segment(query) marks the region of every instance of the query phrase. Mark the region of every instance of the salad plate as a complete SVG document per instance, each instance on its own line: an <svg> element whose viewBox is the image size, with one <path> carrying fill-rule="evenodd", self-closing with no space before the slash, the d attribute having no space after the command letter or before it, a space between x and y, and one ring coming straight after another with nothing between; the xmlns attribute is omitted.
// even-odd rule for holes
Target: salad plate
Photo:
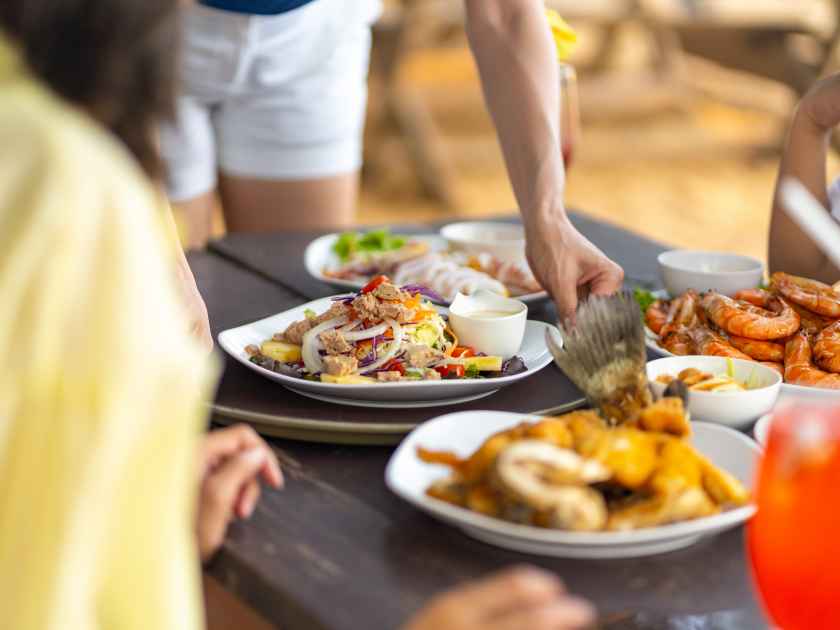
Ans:
<svg viewBox="0 0 840 630"><path fill-rule="evenodd" d="M358 290L363 287L370 278L380 273L393 274L393 268L372 271L367 275L345 277L336 273L347 261L343 261L336 250L344 251L338 244L341 239L352 233L332 233L320 237L310 242L304 253L304 266L309 274L320 281L340 289ZM425 234L402 236L391 235L385 231L377 230L361 236L377 235L379 241L368 245L374 254L386 254L393 255L395 259L409 261L415 256L421 256L421 251L431 254L446 256L450 245L444 237L434 234ZM528 304L533 304L548 300L547 291L530 291L522 294L512 292L513 297ZM483 279L473 277L472 282L480 288L488 288L494 284L498 286L498 282L488 276ZM403 257L400 251L418 245L416 254L406 251ZM464 273L485 275L466 268ZM445 299L440 303L448 304L449 300ZM434 287L431 287L441 293L445 293ZM487 282L486 287L481 282Z"/></svg>
<svg viewBox="0 0 840 630"><path fill-rule="evenodd" d="M367 377L363 383L329 382L281 373L255 363L246 348L260 344L314 313L320 314L328 311L341 299L323 298L270 317L221 332L218 338L219 344L230 356L258 374L277 382L299 394L345 404L405 407L430 406L463 402L491 394L501 388L533 375L551 363L552 357L544 341L546 332L552 325L532 320L527 321L523 340L518 355L524 363L526 368L515 373L484 378L447 378L436 380L398 380L394 382L380 382ZM436 308L444 316L449 311L443 307Z"/></svg>
<svg viewBox="0 0 840 630"><path fill-rule="evenodd" d="M451 451L459 457L465 457L474 451L491 435L511 428L524 421L534 420L534 416L490 411L467 411L444 415L422 424L409 434L390 459L385 475L386 484L396 494L419 509L462 530L467 535L495 546L543 556L608 559L644 556L680 549L746 522L755 512L755 505L749 504L712 515L687 521L627 531L575 532L522 525L483 515L429 496L426 491L433 483L447 477L450 471L445 465L424 463L417 455L418 447ZM734 430L718 425L697 422L692 424L693 435L691 439L693 446L715 465L729 472L748 488L752 486L753 476L760 453L759 447L753 440Z"/></svg>

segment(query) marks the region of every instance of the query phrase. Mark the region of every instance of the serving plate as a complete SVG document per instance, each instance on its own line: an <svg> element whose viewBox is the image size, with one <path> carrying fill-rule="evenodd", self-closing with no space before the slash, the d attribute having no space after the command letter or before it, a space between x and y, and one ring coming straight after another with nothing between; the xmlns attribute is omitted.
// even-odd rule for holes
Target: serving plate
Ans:
<svg viewBox="0 0 840 630"><path fill-rule="evenodd" d="M366 282L354 280L337 279L324 274L323 269L328 268L334 268L340 265L340 261L337 255L333 252L332 247L341 234L331 233L320 237L310 242L304 253L304 265L310 275L319 280L332 286L343 289L360 290ZM428 243L431 251L438 252L447 251L448 243L443 237L433 234L425 235L409 235L410 239ZM548 299L547 291L542 291L513 297L518 300L530 304L538 303Z"/></svg>
<svg viewBox="0 0 840 630"><path fill-rule="evenodd" d="M252 363L244 349L249 343L258 345L293 322L304 319L307 308L319 313L327 310L333 302L331 298L322 298L270 317L219 333L219 345L232 357L250 369L302 395L322 399L329 398L330 402L366 406L374 403L377 407L386 402L391 407L438 406L442 404L456 404L491 394L501 388L531 376L547 366L553 360L545 342L545 331L552 327L546 323L529 320L526 325L525 336L518 354L528 367L523 373L495 378L455 380L396 382L354 385L323 383L319 381L309 381L276 373ZM445 314L448 310L440 306L439 311Z"/></svg>
<svg viewBox="0 0 840 630"><path fill-rule="evenodd" d="M678 549L746 522L756 511L752 504L707 517L684 522L626 532L571 532L514 524L467 510L427 496L425 492L431 483L450 474L446 466L423 463L416 455L417 448L450 450L461 456L467 456L476 450L485 439L496 432L508 429L525 420L533 420L535 416L489 411L467 411L444 415L422 424L408 435L390 459L385 474L385 482L393 492L418 508L443 521L458 527L470 536L498 547L547 556L602 559L645 556ZM731 473L748 487L752 487L753 476L760 450L755 442L737 431L717 425L697 422L692 424L694 446L715 464Z"/></svg>

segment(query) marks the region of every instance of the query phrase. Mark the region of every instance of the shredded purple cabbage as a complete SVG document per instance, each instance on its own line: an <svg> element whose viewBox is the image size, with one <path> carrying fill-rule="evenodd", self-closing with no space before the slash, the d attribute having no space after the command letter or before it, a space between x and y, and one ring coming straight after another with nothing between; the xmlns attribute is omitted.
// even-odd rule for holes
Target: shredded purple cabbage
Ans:
<svg viewBox="0 0 840 630"><path fill-rule="evenodd" d="M409 284L401 287L401 290L414 294L419 293L434 302L441 303L445 303L444 298L434 291L424 286L416 284Z"/></svg>
<svg viewBox="0 0 840 630"><path fill-rule="evenodd" d="M342 295L331 297L331 301L336 302L341 302L345 304L350 304L357 296L357 294L344 294Z"/></svg>

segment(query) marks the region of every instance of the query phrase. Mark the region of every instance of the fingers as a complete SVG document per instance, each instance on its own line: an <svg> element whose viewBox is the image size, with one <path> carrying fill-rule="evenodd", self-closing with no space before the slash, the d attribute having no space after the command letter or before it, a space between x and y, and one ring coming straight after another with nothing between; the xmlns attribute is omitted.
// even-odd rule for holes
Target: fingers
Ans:
<svg viewBox="0 0 840 630"><path fill-rule="evenodd" d="M511 613L519 609L545 605L553 602L564 589L561 581L552 574L532 567L517 567L478 581L444 596L444 605L463 611L469 611L469 615L476 619L483 619Z"/></svg>
<svg viewBox="0 0 840 630"><path fill-rule="evenodd" d="M559 320L564 323L574 323L576 310L578 305L577 282L575 277L563 277L562 275L560 281L555 283L552 289L552 293L558 313Z"/></svg>
<svg viewBox="0 0 840 630"><path fill-rule="evenodd" d="M600 296L611 295L620 290L623 285L624 275L623 269L610 261L606 261L610 263L589 283L589 287L591 294Z"/></svg>
<svg viewBox="0 0 840 630"><path fill-rule="evenodd" d="M585 628L595 621L595 612L591 605L579 598L564 595L559 599L547 605L514 612L486 626L487 630L517 630L525 628L532 630L575 630Z"/></svg>
<svg viewBox="0 0 840 630"><path fill-rule="evenodd" d="M202 487L198 518L198 535L199 547L203 561L207 559L221 546L228 525L233 516L237 498L244 493L249 503L256 500L252 491L244 492L249 483L253 482L264 464L267 455L265 449L257 447L232 456L206 477Z"/></svg>
<svg viewBox="0 0 840 630"><path fill-rule="evenodd" d="M248 519L253 513L259 500L261 492L259 481L255 479L245 485L240 494L236 502L235 512L237 517L241 519Z"/></svg>
<svg viewBox="0 0 840 630"><path fill-rule="evenodd" d="M280 488L283 484L283 478L279 463L275 454L261 437L249 425L240 424L210 432L205 438L202 455L204 470L217 466L223 459L243 450L258 447L263 449L266 453L266 459L261 474L266 483L275 488Z"/></svg>

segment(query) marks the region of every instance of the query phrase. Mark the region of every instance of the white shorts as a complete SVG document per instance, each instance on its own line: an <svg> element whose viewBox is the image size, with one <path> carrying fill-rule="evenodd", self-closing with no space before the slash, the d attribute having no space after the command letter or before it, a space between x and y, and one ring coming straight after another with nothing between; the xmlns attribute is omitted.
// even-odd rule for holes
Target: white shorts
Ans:
<svg viewBox="0 0 840 630"><path fill-rule="evenodd" d="M189 199L214 189L218 170L233 176L286 180L319 178L354 172L360 168L362 157L362 140L367 94L367 78L371 40L370 27L381 11L381 0L315 0L298 9L274 16L251 15L222 11L195 4L184 9L182 65L182 92L178 99L175 120L161 129L161 151L167 167L167 186L170 199L177 201Z"/></svg>

